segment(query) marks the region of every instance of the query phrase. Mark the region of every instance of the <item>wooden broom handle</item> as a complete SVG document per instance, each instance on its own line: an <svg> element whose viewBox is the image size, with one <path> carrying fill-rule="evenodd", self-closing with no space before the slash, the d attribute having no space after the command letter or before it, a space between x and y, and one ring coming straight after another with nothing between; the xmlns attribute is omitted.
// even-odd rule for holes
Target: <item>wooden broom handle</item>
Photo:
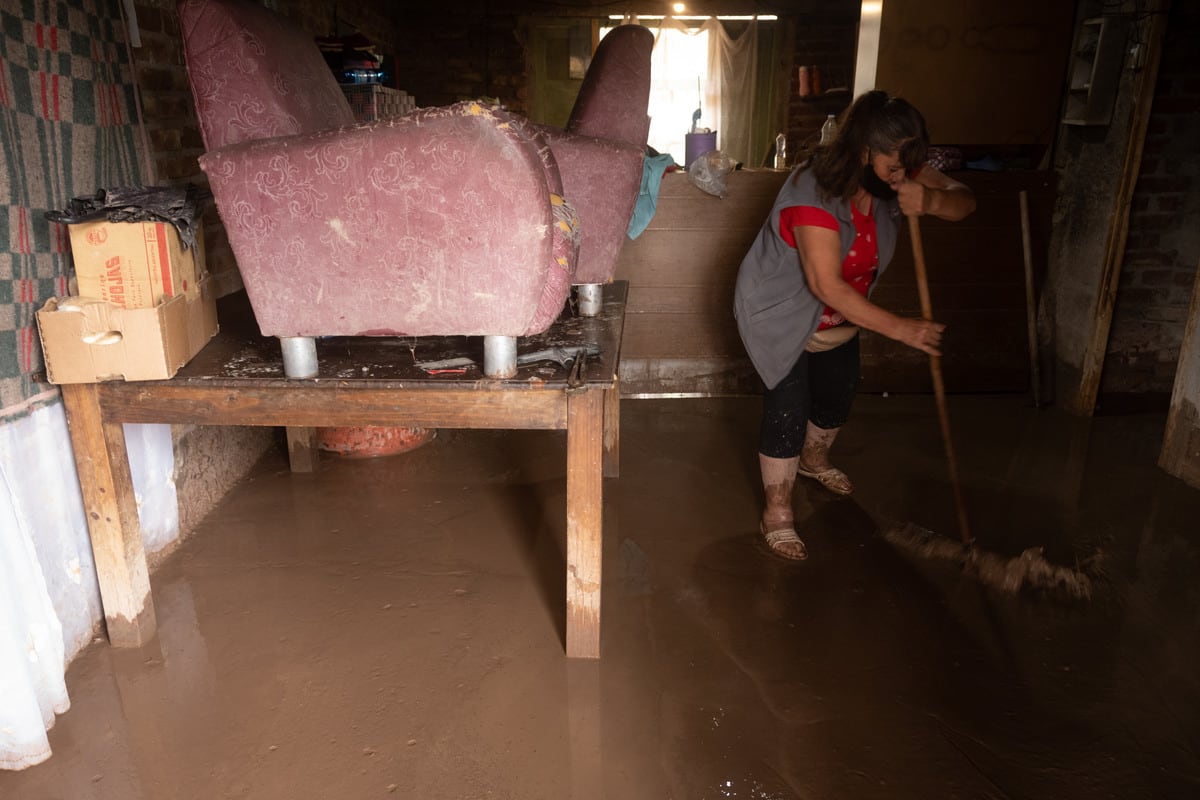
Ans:
<svg viewBox="0 0 1200 800"><path fill-rule="evenodd" d="M954 496L959 524L960 534L964 544L970 546L972 540L960 483L956 457L953 446L946 403L940 356L929 355L930 368ZM917 284L923 318L928 321L933 321L932 306L930 298L922 240L917 216L908 216L909 228Z"/></svg>

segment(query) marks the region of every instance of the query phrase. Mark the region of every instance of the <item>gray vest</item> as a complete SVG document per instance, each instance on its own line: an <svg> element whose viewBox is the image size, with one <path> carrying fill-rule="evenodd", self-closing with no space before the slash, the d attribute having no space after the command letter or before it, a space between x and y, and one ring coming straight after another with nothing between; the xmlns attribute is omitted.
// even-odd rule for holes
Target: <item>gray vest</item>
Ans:
<svg viewBox="0 0 1200 800"><path fill-rule="evenodd" d="M838 222L842 261L846 257L856 236L850 202L842 199L827 200L820 192L812 172L801 165L785 182L767 219L741 264L736 282L734 312L743 343L758 373L768 388L773 388L791 371L819 323L824 304L809 290L796 249L785 242L779 233L779 215L784 208L795 206L812 206L829 211ZM876 225L879 271L871 287L871 292L893 256L897 237L899 213L897 202L875 199L873 211Z"/></svg>

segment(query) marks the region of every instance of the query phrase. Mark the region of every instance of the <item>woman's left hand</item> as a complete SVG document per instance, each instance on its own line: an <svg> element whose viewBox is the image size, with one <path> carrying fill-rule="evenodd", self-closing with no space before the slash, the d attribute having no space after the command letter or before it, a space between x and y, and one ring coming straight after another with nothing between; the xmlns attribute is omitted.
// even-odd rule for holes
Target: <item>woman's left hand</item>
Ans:
<svg viewBox="0 0 1200 800"><path fill-rule="evenodd" d="M927 163L913 178L907 178L896 187L900 209L907 216L931 215L943 219L952 221L962 219L974 211L976 203L973 193L967 186L946 176Z"/></svg>
<svg viewBox="0 0 1200 800"><path fill-rule="evenodd" d="M899 205L902 213L906 216L921 216L929 212L929 198L930 190L920 183L914 180L906 180L897 187Z"/></svg>

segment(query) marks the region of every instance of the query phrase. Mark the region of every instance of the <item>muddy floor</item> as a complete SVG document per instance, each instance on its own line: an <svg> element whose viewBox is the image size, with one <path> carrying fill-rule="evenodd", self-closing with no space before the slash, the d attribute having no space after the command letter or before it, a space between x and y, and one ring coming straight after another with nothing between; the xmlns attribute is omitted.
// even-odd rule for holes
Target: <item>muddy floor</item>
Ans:
<svg viewBox="0 0 1200 800"><path fill-rule="evenodd" d="M606 481L602 660L576 663L563 658L565 435L551 432L442 431L433 443L406 455L374 460L327 460L317 475L291 475L282 452L271 453L152 577L160 631L154 646L129 652L94 643L68 671L72 708L51 732L52 760L21 773L0 773L0 798L30 798L607 798L697 800L709 798L1200 798L1200 494L1155 467L1165 416L1126 412L1085 421L1030 408L1024 397L952 398L950 409L972 527L981 547L1011 555L1041 543L1047 556L1069 564L1100 554L1096 594L1089 603L1030 593L1013 597L984 587L953 564L914 562L879 534L901 520L956 537L956 520L932 398L863 396L833 454L858 485L850 499L802 484L794 500L811 559L795 565L769 556L755 534L760 497L754 452L758 407L753 399L629 401L622 405L621 478Z"/></svg>

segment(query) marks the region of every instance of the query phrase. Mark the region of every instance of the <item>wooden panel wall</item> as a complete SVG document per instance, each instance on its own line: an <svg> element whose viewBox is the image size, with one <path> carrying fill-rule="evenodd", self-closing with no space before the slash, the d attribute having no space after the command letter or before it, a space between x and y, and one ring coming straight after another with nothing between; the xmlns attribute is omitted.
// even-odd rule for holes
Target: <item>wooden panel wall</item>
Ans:
<svg viewBox="0 0 1200 800"><path fill-rule="evenodd" d="M787 172L768 170L738 170L727 177L728 196L720 198L697 189L682 171L664 174L656 212L648 228L636 239L626 241L617 266L616 279L630 282L620 377L623 395L685 393L722 394L756 392L760 387L740 341L732 313L734 284L740 262L767 216Z"/></svg>
<svg viewBox="0 0 1200 800"><path fill-rule="evenodd" d="M1027 392L1030 372L1019 192L1024 188L1029 195L1035 292L1038 296L1044 279L1054 196L1053 172L1003 172L962 172L953 176L972 187L979 202L975 214L960 222L946 222L927 216L920 221L934 317L948 326L944 342L943 372L948 392ZM871 391L924 392L932 390L926 355L877 334L864 333L863 345L864 390ZM871 298L880 305L904 317L921 315L907 225L903 225L894 260Z"/></svg>
<svg viewBox="0 0 1200 800"><path fill-rule="evenodd" d="M1038 0L888 0L884 3L876 86L907 98L924 112L933 141L944 144L969 145L1049 145L1057 128L1063 80L1070 51L1075 3Z"/></svg>
<svg viewBox="0 0 1200 800"><path fill-rule="evenodd" d="M741 259L761 226L787 173L770 170L742 170L729 176L729 196L723 200L698 190L682 172L664 175L655 218L640 238L625 242L615 277L630 283L621 372L622 393L627 396L662 394L735 394L760 392L761 386L740 342L732 314L733 288ZM1039 288L1044 272L1054 188L1052 172L967 173L954 176L976 190L979 210L967 220L951 224L927 217L921 223L935 317L949 325L943 369L948 392L1028 391L1029 363L1019 191L1029 191L1035 280ZM863 340L863 391L926 392L931 390L927 359L924 354L867 331ZM920 316L909 240L903 233L893 263L874 294L875 301L898 314Z"/></svg>

